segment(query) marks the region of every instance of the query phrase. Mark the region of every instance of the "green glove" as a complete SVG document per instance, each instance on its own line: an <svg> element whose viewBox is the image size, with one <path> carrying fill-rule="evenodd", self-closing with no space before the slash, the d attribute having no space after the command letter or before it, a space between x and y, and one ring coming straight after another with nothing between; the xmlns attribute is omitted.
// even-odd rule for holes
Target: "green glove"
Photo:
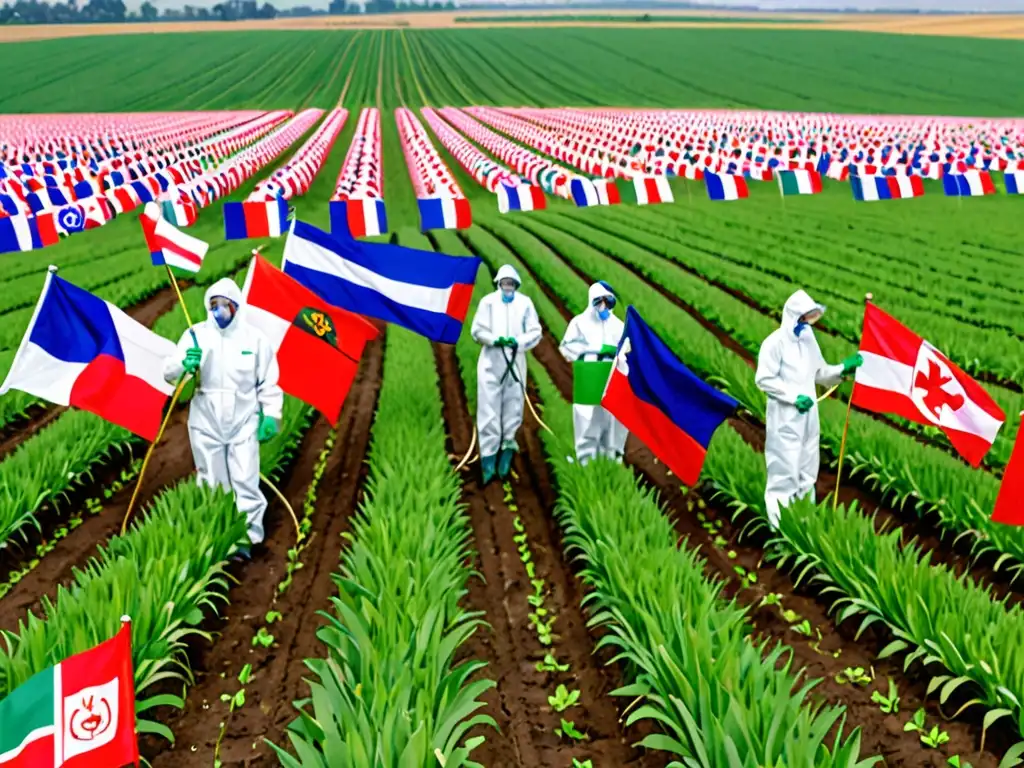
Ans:
<svg viewBox="0 0 1024 768"><path fill-rule="evenodd" d="M193 374L200 368L202 357L202 350L198 347L193 346L187 350L183 363L184 373Z"/></svg>
<svg viewBox="0 0 1024 768"><path fill-rule="evenodd" d="M843 374L841 375L847 376L853 372L864 363L863 356L858 352L842 361L843 369Z"/></svg>
<svg viewBox="0 0 1024 768"><path fill-rule="evenodd" d="M260 442L265 442L278 434L278 423L276 419L267 416L261 413L258 429L257 437Z"/></svg>
<svg viewBox="0 0 1024 768"><path fill-rule="evenodd" d="M601 347L599 352L599 356L614 357L617 353L617 346L613 345L606 344Z"/></svg>
<svg viewBox="0 0 1024 768"><path fill-rule="evenodd" d="M508 337L503 336L498 338L495 342L495 346L502 347L511 346L510 342L513 341Z"/></svg>
<svg viewBox="0 0 1024 768"><path fill-rule="evenodd" d="M799 412L803 414L808 412L814 405L815 401L811 398L805 395L801 395L796 398L795 405Z"/></svg>

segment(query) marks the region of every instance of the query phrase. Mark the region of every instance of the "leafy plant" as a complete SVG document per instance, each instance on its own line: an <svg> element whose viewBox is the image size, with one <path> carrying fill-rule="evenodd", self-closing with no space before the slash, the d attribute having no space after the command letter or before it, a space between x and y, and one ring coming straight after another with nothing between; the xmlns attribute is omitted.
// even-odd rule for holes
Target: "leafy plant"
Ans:
<svg viewBox="0 0 1024 768"><path fill-rule="evenodd" d="M947 732L940 730L938 726L933 726L927 734L922 732L919 739L927 746L931 748L937 748L943 744L948 743L950 738Z"/></svg>
<svg viewBox="0 0 1024 768"><path fill-rule="evenodd" d="M888 692L885 696L879 691L874 691L871 698L872 702L877 703L883 713L891 714L899 712L899 703L900 699L896 685L891 678L888 678Z"/></svg>
<svg viewBox="0 0 1024 768"><path fill-rule="evenodd" d="M557 686L555 696L548 695L548 703L555 711L560 713L571 707L576 705L581 695L579 690L569 691L565 685L561 684Z"/></svg>
<svg viewBox="0 0 1024 768"><path fill-rule="evenodd" d="M257 634L253 636L251 643L253 647L259 646L265 648L267 648L274 644L275 639L273 635L269 633L266 627L260 627L260 628Z"/></svg>
<svg viewBox="0 0 1024 768"><path fill-rule="evenodd" d="M840 684L850 683L854 685L866 686L872 682L873 678L863 667L847 667L840 673L835 676L836 682Z"/></svg>
<svg viewBox="0 0 1024 768"><path fill-rule="evenodd" d="M926 725L926 713L924 709L920 707L914 714L911 720L904 724L904 732L912 732L916 731L920 732L924 732Z"/></svg>
<svg viewBox="0 0 1024 768"><path fill-rule="evenodd" d="M543 672L567 672L570 668L570 664L560 664L555 656L551 653L547 653L543 661L536 663L536 670Z"/></svg>
<svg viewBox="0 0 1024 768"><path fill-rule="evenodd" d="M573 721L567 721L563 718L561 721L560 726L555 729L555 733L575 741L587 740L589 737L586 733L577 729Z"/></svg>

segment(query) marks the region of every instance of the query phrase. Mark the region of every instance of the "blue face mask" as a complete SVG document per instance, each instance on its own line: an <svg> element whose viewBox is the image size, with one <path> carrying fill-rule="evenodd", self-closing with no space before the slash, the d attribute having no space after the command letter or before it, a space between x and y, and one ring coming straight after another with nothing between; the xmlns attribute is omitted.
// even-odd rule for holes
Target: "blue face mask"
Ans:
<svg viewBox="0 0 1024 768"><path fill-rule="evenodd" d="M218 306L212 309L213 316L219 327L222 329L226 328L232 321L234 317L234 313L229 306Z"/></svg>
<svg viewBox="0 0 1024 768"><path fill-rule="evenodd" d="M804 330L809 327L809 324L804 322L798 322L794 328L794 332L795 336L799 337Z"/></svg>
<svg viewBox="0 0 1024 768"><path fill-rule="evenodd" d="M610 317L611 313L607 308L598 310L598 316L602 321L606 321Z"/></svg>
<svg viewBox="0 0 1024 768"><path fill-rule="evenodd" d="M502 291L502 300L504 304L509 304L513 302L515 294L515 290L511 291Z"/></svg>

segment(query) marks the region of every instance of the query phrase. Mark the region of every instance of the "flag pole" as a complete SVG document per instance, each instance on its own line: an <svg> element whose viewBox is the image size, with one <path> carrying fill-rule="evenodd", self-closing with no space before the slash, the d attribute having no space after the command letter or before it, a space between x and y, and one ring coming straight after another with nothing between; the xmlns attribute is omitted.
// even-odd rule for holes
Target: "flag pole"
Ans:
<svg viewBox="0 0 1024 768"><path fill-rule="evenodd" d="M833 499L833 513L837 511L842 468L844 460L850 417L852 409L853 391L851 391L848 402L841 444L836 476L836 484ZM865 294L865 304L870 303L873 297L871 293Z"/></svg>
<svg viewBox="0 0 1024 768"><path fill-rule="evenodd" d="M127 509L121 527L121 535L125 534L128 522L135 506L148 465L156 446L161 440L187 379L187 374L183 372L179 378L168 408L160 427L157 437L150 445L147 451Z"/></svg>

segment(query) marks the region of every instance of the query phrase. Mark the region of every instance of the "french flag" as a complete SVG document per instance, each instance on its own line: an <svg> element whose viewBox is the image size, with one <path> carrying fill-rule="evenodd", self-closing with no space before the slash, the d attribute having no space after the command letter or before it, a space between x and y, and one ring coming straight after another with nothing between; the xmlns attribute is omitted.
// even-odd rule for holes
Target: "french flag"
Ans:
<svg viewBox="0 0 1024 768"><path fill-rule="evenodd" d="M855 175L850 177L851 186L855 201L875 201L919 197L924 195L924 188L922 178L918 176L865 176Z"/></svg>
<svg viewBox="0 0 1024 768"><path fill-rule="evenodd" d="M381 235L388 233L388 227L384 200L374 199L351 199L340 201L333 201L329 203L331 234L355 238Z"/></svg>
<svg viewBox="0 0 1024 768"><path fill-rule="evenodd" d="M59 232L53 213L49 212L31 216L22 214L0 218L0 253L21 252L40 249L57 243L60 238Z"/></svg>
<svg viewBox="0 0 1024 768"><path fill-rule="evenodd" d="M747 198L749 194L746 179L741 175L716 174L708 172L704 177L707 192L710 200L715 201L730 201Z"/></svg>
<svg viewBox="0 0 1024 768"><path fill-rule="evenodd" d="M1006 193L1012 195L1020 195L1024 194L1024 171L1016 171L1012 172L1008 171L1004 173L1004 178Z"/></svg>
<svg viewBox="0 0 1024 768"><path fill-rule="evenodd" d="M968 170L960 174L948 174L943 177L943 187L946 196L981 196L995 194L996 189L989 171Z"/></svg>
<svg viewBox="0 0 1024 768"><path fill-rule="evenodd" d="M472 223L470 203L467 198L449 198L435 197L417 199L421 222L421 232L438 229L455 230L468 229Z"/></svg>
<svg viewBox="0 0 1024 768"><path fill-rule="evenodd" d="M163 218L160 206L152 202L146 205L140 220L147 245L150 251L153 265L176 267L185 271L195 273L199 271L210 244L179 230Z"/></svg>
<svg viewBox="0 0 1024 768"><path fill-rule="evenodd" d="M165 407L174 388L163 379L163 361L177 351L174 343L154 333L111 304L57 276L55 267L51 267L31 321L6 379L0 389L0 396L14 388L57 404L76 407L91 412L148 440L156 440Z"/></svg>
<svg viewBox="0 0 1024 768"><path fill-rule="evenodd" d="M360 314L397 324L437 342L453 344L458 340L470 303L480 259L476 257L459 257L391 245L336 238L304 222L296 221L285 242L282 270L332 305Z"/></svg>
<svg viewBox="0 0 1024 768"><path fill-rule="evenodd" d="M657 334L645 322L633 306L629 306L616 361L600 404L635 435L686 485L695 485L698 481L711 437L722 422L736 411L737 401L708 384L688 369Z"/></svg>
<svg viewBox="0 0 1024 768"><path fill-rule="evenodd" d="M542 190L539 186L530 184L521 184L517 186L510 186L502 183L496 188L499 213L503 214L513 211L527 211L542 210L546 208L546 199Z"/></svg>
<svg viewBox="0 0 1024 768"><path fill-rule="evenodd" d="M283 197L278 196L272 200L252 202L226 202L223 207L226 240L272 237L278 237L287 231L288 204Z"/></svg>
<svg viewBox="0 0 1024 768"><path fill-rule="evenodd" d="M600 205L600 200L595 186L591 180L584 178L573 178L570 182L570 193L573 200L577 207L588 207Z"/></svg>

